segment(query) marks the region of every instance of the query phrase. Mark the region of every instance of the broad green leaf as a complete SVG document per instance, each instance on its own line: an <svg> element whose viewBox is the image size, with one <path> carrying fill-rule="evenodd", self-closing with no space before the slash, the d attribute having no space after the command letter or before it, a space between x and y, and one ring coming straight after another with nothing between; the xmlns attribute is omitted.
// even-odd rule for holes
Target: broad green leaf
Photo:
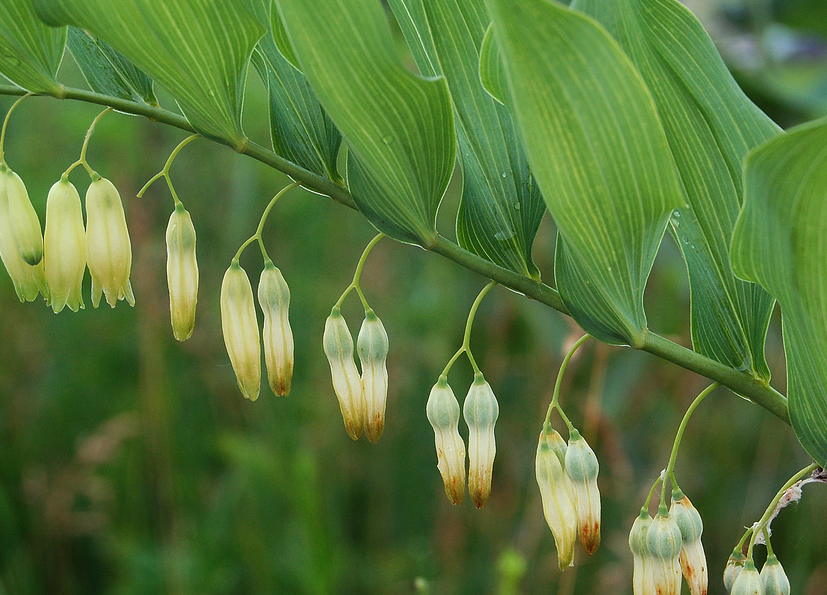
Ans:
<svg viewBox="0 0 827 595"><path fill-rule="evenodd" d="M493 22L486 31L482 44L480 54L480 79L483 86L492 97L499 102L504 104L506 100L508 92L508 81L499 47L496 42L493 32Z"/></svg>
<svg viewBox="0 0 827 595"><path fill-rule="evenodd" d="M279 12L276 8L275 4L276 0L272 0L274 5L271 10L271 31L274 42L281 55L297 70L300 68L295 52L289 39Z"/></svg>
<svg viewBox="0 0 827 595"><path fill-rule="evenodd" d="M171 93L194 128L204 136L222 140L241 150L247 143L241 124L241 114L248 61L255 44L264 32L244 3L219 0L121 0L115 3L108 0L33 0L39 14L48 24L67 24L85 29L109 44Z"/></svg>
<svg viewBox="0 0 827 595"><path fill-rule="evenodd" d="M813 459L822 465L827 463L827 118L796 128L765 143L747 156L745 172L745 202L735 227L732 246L732 265L738 275L761 284L780 302L788 376L788 406L792 425L800 442Z"/></svg>
<svg viewBox="0 0 827 595"><path fill-rule="evenodd" d="M703 27L688 10L675 0L576 0L571 6L598 19L617 40L634 63L652 93L680 176L688 206L677 209L672 216L672 230L686 262L690 282L692 339L695 350L734 368L744 370L764 382L771 376L764 354L765 337L774 301L761 287L737 279L731 271L729 249L733 226L742 202L742 161L748 152L781 130L745 96L731 76Z"/></svg>
<svg viewBox="0 0 827 595"><path fill-rule="evenodd" d="M274 152L313 172L338 182L342 180L335 167L342 136L324 111L305 77L284 58L277 47L271 32L271 0L250 0L255 16L268 31L257 45L253 58L253 62L268 90L270 110L271 136Z"/></svg>
<svg viewBox="0 0 827 595"><path fill-rule="evenodd" d="M1 0L0 5L0 73L17 85L29 91L61 95L64 86L57 82L55 77L63 56L66 37L66 28L54 29L45 26L35 13L30 0Z"/></svg>
<svg viewBox="0 0 827 595"><path fill-rule="evenodd" d="M611 37L592 19L546 0L489 0L496 38L504 60L509 88L509 99L532 170L560 233L555 273L559 292L575 319L586 330L605 342L641 346L647 329L643 303L644 288L671 211L682 204L682 190L652 98L631 63Z"/></svg>
<svg viewBox="0 0 827 595"><path fill-rule="evenodd" d="M457 220L457 238L463 247L499 265L529 277L540 278L531 256L532 245L545 210L545 206L518 139L511 115L506 108L492 99L482 86L479 76L479 50L490 19L484 0L458 0L448 3L438 0L393 0L390 4L395 14L410 17L414 28L407 33L409 47L431 38L432 47L429 51L413 52L415 56L427 55L427 62L416 59L421 71L434 68L447 79L454 107L460 161L463 173L463 193Z"/></svg>
<svg viewBox="0 0 827 595"><path fill-rule="evenodd" d="M301 68L329 116L343 134L348 146L348 184L356 205L377 229L398 240L432 246L436 240L435 220L438 207L453 171L456 149L453 116L447 84L443 78L423 78L410 73L397 61L387 17L378 0L317 0L277 0L279 12Z"/></svg>
<svg viewBox="0 0 827 595"><path fill-rule="evenodd" d="M437 76L441 74L437 59L437 54L431 30L428 24L423 0L389 0L388 3L401 30L420 72L426 76Z"/></svg>
<svg viewBox="0 0 827 595"><path fill-rule="evenodd" d="M151 79L108 44L85 31L76 27L69 27L67 44L84 77L92 90L96 92L146 104L152 106L157 106L158 102L155 96Z"/></svg>

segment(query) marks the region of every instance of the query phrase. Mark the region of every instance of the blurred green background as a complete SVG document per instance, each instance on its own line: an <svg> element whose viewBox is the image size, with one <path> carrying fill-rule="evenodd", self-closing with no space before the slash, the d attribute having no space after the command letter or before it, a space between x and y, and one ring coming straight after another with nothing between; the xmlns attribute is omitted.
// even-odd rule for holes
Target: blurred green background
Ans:
<svg viewBox="0 0 827 595"><path fill-rule="evenodd" d="M239 244L253 233L266 201L288 181L277 172L204 140L188 145L172 167L173 180L197 227L201 279L196 330L188 342L178 345L171 336L166 288L164 230L173 205L166 187L159 182L140 201L133 196L185 135L142 119L113 113L102 120L88 149L91 166L115 183L124 198L133 246L136 307L91 309L85 280L86 310L55 315L40 302L19 304L7 274L0 272L0 594L182 594L631 593L631 557L626 544L629 527L666 459L683 410L705 385L704 379L643 353L593 344L585 347L569 368L561 402L600 457L604 546L590 559L578 551L575 567L560 574L533 475L534 449L560 359L579 331L568 318L499 287L482 304L473 335L474 352L500 402L493 494L485 510L449 505L438 473L431 429L423 412L429 389L459 343L468 308L485 280L433 254L385 240L370 254L361 286L390 334L390 393L385 434L377 445L351 441L344 431L321 345L324 319L349 280L362 249L374 233L364 219L328 199L295 189L275 207L265 233L268 249L291 287L296 359L293 393L276 399L265 386L255 404L241 398L223 345L218 309L219 281ZM711 593L724 593L719 576L744 526L756 521L779 486L808 461L789 428L767 413L721 388L703 404L691 422L678 459L677 478L704 518ZM823 0L693 2L687 2L705 20L740 83L784 127L827 113L827 12ZM6 138L6 161L23 178L42 221L47 190L78 155L85 131L98 107L34 97L16 110ZM827 594L827 489L806 487L803 501L776 520L773 544L798 594ZM646 293L651 328L683 344L689 344L686 272L671 238L666 238ZM260 143L268 139L265 92L253 73L249 76L245 130ZM552 279L554 229L545 221L534 252L547 281ZM778 317L767 340L775 387L785 388ZM440 229L451 238L460 185L455 179L441 210ZM461 400L472 378L466 363L453 370L450 383ZM363 315L354 295L343 310L355 333ZM262 266L255 249L241 261L254 281ZM69 84L83 84L68 56L60 75ZM89 181L79 168L72 178L82 193ZM5 113L12 99L0 96L0 112Z"/></svg>

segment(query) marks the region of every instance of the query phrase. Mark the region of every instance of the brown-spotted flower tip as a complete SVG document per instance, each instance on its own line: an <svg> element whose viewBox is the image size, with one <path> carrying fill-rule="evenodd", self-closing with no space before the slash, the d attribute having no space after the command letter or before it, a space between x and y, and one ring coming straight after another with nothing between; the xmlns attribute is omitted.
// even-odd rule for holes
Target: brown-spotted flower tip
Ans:
<svg viewBox="0 0 827 595"><path fill-rule="evenodd" d="M275 395L288 396L291 388L294 362L294 347L293 336L289 320L290 290L281 272L268 258L261 275L258 290L259 303L264 314L263 339L267 372L270 387Z"/></svg>
<svg viewBox="0 0 827 595"><path fill-rule="evenodd" d="M594 452L577 430L573 429L570 434L568 445L565 456L565 471L572 483L574 491L574 500L578 521L578 533L581 545L584 551L590 555L596 551L600 544L601 505L597 480L599 469L598 461Z"/></svg>
<svg viewBox="0 0 827 595"><path fill-rule="evenodd" d="M357 440L361 434L364 424L365 407L363 385L353 358L353 344L352 337L347 325L338 308L334 307L326 321L323 339L324 350L330 366L333 385L338 401L347 433L353 440Z"/></svg>
<svg viewBox="0 0 827 595"><path fill-rule="evenodd" d="M453 391L444 378L440 378L431 390L426 407L427 417L434 431L437 457L437 466L443 480L446 494L451 503L456 505L462 502L465 489L466 459L466 451L465 444L458 431L460 412L459 404Z"/></svg>
<svg viewBox="0 0 827 595"><path fill-rule="evenodd" d="M60 180L51 187L47 199L46 221L44 239L44 272L49 291L53 311L57 313L67 306L74 311L84 307L81 291L83 278L86 267L86 241L80 197L74 185L66 180Z"/></svg>
<svg viewBox="0 0 827 595"><path fill-rule="evenodd" d="M469 429L469 437L468 452L469 460L468 483L469 495L477 508L482 508L488 501L491 489L493 465L496 452L495 434L494 429L499 413L498 403L490 386L481 373L477 373L464 402L463 409L464 418Z"/></svg>
<svg viewBox="0 0 827 595"><path fill-rule="evenodd" d="M559 447L560 442L565 450L565 444L557 431L541 431L535 458L535 473L542 500L544 516L554 538L558 556L558 566L562 570L573 565L574 549L577 536L577 518L573 501L573 487L563 468L564 452L562 457L554 450Z"/></svg>
<svg viewBox="0 0 827 595"><path fill-rule="evenodd" d="M132 259L131 244L121 198L115 186L106 178L99 178L91 183L86 194L87 224L86 230L88 266L92 280L92 302L95 309L99 306L101 295L105 294L106 300L113 308L119 300L125 300L133 307L135 301L130 279Z"/></svg>
<svg viewBox="0 0 827 595"><path fill-rule="evenodd" d="M244 397L254 401L258 398L260 390L261 372L259 334L251 284L246 273L234 260L225 273L221 288L220 304L222 327L225 344L239 387Z"/></svg>
<svg viewBox="0 0 827 595"><path fill-rule="evenodd" d="M372 309L367 309L364 320L357 338L357 351L362 367L362 380L365 403L365 434L371 442L376 443L382 434L385 426L385 413L388 390L388 375L386 362L389 350L389 342L387 333L381 321L375 314Z"/></svg>

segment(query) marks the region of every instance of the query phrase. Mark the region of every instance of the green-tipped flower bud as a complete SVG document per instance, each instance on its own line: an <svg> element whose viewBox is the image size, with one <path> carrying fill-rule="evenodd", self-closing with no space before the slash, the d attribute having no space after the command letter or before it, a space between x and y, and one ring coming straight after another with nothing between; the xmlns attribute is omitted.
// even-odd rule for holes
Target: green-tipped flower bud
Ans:
<svg viewBox="0 0 827 595"><path fill-rule="evenodd" d="M476 507L481 509L486 503L490 495L491 488L493 464L496 452L495 436L494 432L495 424L499 414L499 406L490 386L484 379L481 373L477 373L464 402L463 409L464 418L469 429L469 443L468 448L469 462L468 485L469 493Z"/></svg>
<svg viewBox="0 0 827 595"><path fill-rule="evenodd" d="M5 178L5 182L8 204L8 212L10 224L19 254L26 263L33 266L41 262L43 255L43 238L38 216L31 202L25 185L18 175L3 165L0 169L0 177Z"/></svg>
<svg viewBox="0 0 827 595"><path fill-rule="evenodd" d="M597 480L599 465L595 454L577 430L572 430L565 456L565 471L572 483L574 490L574 500L578 523L578 532L581 545L584 551L590 555L596 551L600 544L601 537L600 530L601 506Z"/></svg>
<svg viewBox="0 0 827 595"><path fill-rule="evenodd" d="M194 329L199 279L199 273L196 255L196 233L190 214L179 202L170 217L166 231L167 263L166 267L170 304L171 323L175 340L182 341L189 339Z"/></svg>
<svg viewBox="0 0 827 595"><path fill-rule="evenodd" d="M382 323L370 308L366 314L357 339L357 350L362 368L362 380L365 402L365 434L371 442L376 443L383 433L385 422L385 415L388 387L388 376L386 362L389 349L389 342L387 333Z"/></svg>
<svg viewBox="0 0 827 595"><path fill-rule="evenodd" d="M8 176L0 174L0 257L12 281L17 295L21 302L26 301L33 301L41 292L48 301L48 289L45 281L43 265L42 261L34 266L29 265L22 257L18 248L11 222L7 189Z"/></svg>
<svg viewBox="0 0 827 595"><path fill-rule="evenodd" d="M680 595L681 575L680 555L682 544L681 532L676 522L668 513L664 505L651 523L647 535L647 545L649 552L653 559L653 575L655 588L658 595Z"/></svg>
<svg viewBox="0 0 827 595"><path fill-rule="evenodd" d="M646 510L642 509L632 526L629 537L629 544L633 557L634 564L633 571L633 595L658 595L655 587L654 570L656 562L648 548L648 532L653 520Z"/></svg>
<svg viewBox="0 0 827 595"><path fill-rule="evenodd" d="M225 345L242 394L254 402L259 396L261 376L260 351L259 334L251 284L245 271L234 261L225 273L222 283L220 301L222 327Z"/></svg>
<svg viewBox="0 0 827 595"><path fill-rule="evenodd" d="M731 554L725 566L723 577L724 585L727 591L731 591L737 577L743 569L746 559L740 547L736 547Z"/></svg>
<svg viewBox="0 0 827 595"><path fill-rule="evenodd" d="M682 538L682 545L680 555L680 561L683 574L690 588L691 595L706 595L708 587L708 574L706 558L701 539L703 528L702 520L698 512L685 495L679 490L673 490L670 514L675 520L680 530Z"/></svg>
<svg viewBox="0 0 827 595"><path fill-rule="evenodd" d="M577 536L577 519L574 507L571 481L564 472L561 458L555 451L557 439L565 446L559 434L555 430L541 431L535 459L535 472L542 499L544 515L553 535L558 555L558 566L562 570L573 565L574 549Z"/></svg>
<svg viewBox="0 0 827 595"><path fill-rule="evenodd" d="M74 185L66 180L61 180L53 185L48 194L44 240L44 268L45 278L49 288L52 310L57 313L67 306L74 311L84 307L81 291L83 278L86 267L86 242L80 197Z"/></svg>
<svg viewBox="0 0 827 595"><path fill-rule="evenodd" d="M447 497L455 505L461 503L464 498L466 465L466 451L465 444L458 431L458 426L460 415L460 407L453 391L444 379L440 378L436 385L432 388L426 406L427 417L434 430L438 469L442 477Z"/></svg>
<svg viewBox="0 0 827 595"><path fill-rule="evenodd" d="M790 595L791 589L790 583L783 568L775 555L771 553L768 557L760 573L760 577L764 591L764 595Z"/></svg>
<svg viewBox="0 0 827 595"><path fill-rule="evenodd" d="M275 395L288 396L291 388L294 360L294 349L293 336L288 315L289 311L290 293L288 286L280 270L268 259L262 272L258 288L258 299L264 315L263 338L266 365L270 387Z"/></svg>
<svg viewBox="0 0 827 595"><path fill-rule="evenodd" d="M746 559L743 570L739 573L734 582L731 593L733 595L764 595L763 585L759 573L756 569L752 559Z"/></svg>
<svg viewBox="0 0 827 595"><path fill-rule="evenodd" d="M365 407L363 386L361 379L353 359L353 344L352 337L347 325L338 308L334 307L326 321L323 340L324 350L329 362L334 390L338 399L346 431L353 440L358 440L363 428Z"/></svg>
<svg viewBox="0 0 827 595"><path fill-rule="evenodd" d="M125 300L133 307L135 302L130 280L132 258L131 245L121 198L115 186L108 179L100 178L90 184L86 194L87 224L86 232L88 265L92 281L92 303L96 309L99 305L102 292L110 306L114 307L118 300Z"/></svg>

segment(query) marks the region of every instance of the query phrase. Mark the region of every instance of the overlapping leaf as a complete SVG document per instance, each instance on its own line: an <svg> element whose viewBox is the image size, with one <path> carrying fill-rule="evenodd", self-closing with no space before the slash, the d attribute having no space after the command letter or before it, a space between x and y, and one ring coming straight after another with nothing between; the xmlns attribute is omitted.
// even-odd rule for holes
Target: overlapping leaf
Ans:
<svg viewBox="0 0 827 595"><path fill-rule="evenodd" d="M576 0L571 7L585 12L600 21L622 46L636 66L653 95L680 175L688 206L674 211L672 230L685 259L690 280L692 335L695 350L734 368L745 370L760 379L768 382L770 374L764 355L764 342L774 300L759 286L736 279L730 268L729 247L732 231L742 200L742 162L748 151L779 132L779 128L746 97L732 78L709 37L695 17L676 0Z"/></svg>
<svg viewBox="0 0 827 595"><path fill-rule="evenodd" d="M387 18L378 0L319 0L311 3L304 0L278 0L279 13L300 66L326 111L342 133L348 144L348 186L358 207L378 229L399 240L430 246L436 241L435 220L436 212L453 170L456 150L453 116L448 88L443 78L421 78L404 69L397 61Z"/></svg>
<svg viewBox="0 0 827 595"><path fill-rule="evenodd" d="M106 42L171 92L193 127L205 136L220 139L239 149L247 143L241 125L241 114L247 65L253 48L263 32L245 3L216 0L121 0L117 2L106 0L34 0L39 15L49 24L69 24L85 29Z"/></svg>
<svg viewBox="0 0 827 595"><path fill-rule="evenodd" d="M744 207L736 223L732 246L732 263L736 274L761 284L778 300L781 306L788 375L788 406L792 425L805 450L820 464L827 464L827 119L792 129L788 134L774 138L750 154L746 162Z"/></svg>
<svg viewBox="0 0 827 595"><path fill-rule="evenodd" d="M479 76L479 51L490 19L484 0L459 0L447 3L439 0L394 0L390 3L402 27L422 72L438 72L446 77L454 106L460 160L463 172L463 193L457 220L457 237L463 247L497 264L524 275L540 278L531 256L532 245L546 208L518 140L512 118L507 109L490 97L481 84Z"/></svg>
<svg viewBox="0 0 827 595"><path fill-rule="evenodd" d="M151 79L107 43L76 27L69 27L67 45L91 89L96 92L129 100L142 102L151 106L157 106L158 102L155 96Z"/></svg>
<svg viewBox="0 0 827 595"><path fill-rule="evenodd" d="M647 322L643 308L643 290L672 209L682 204L682 190L652 98L634 68L613 39L592 19L546 0L489 0L495 36L503 57L509 85L509 105L515 116L529 163L560 233L556 263L556 278L560 295L582 328L607 342L642 345Z"/></svg>
<svg viewBox="0 0 827 595"><path fill-rule="evenodd" d="M342 136L325 112L303 74L284 58L277 47L272 33L271 0L251 0L251 7L259 22L268 30L257 45L253 58L253 62L268 90L270 110L271 136L274 152L307 169L337 182L342 180L335 167Z"/></svg>
<svg viewBox="0 0 827 595"><path fill-rule="evenodd" d="M19 86L33 92L42 92L59 95L63 86L56 81L55 77L63 56L66 38L66 28L53 29L45 26L35 13L30 0L3 0L0 4L0 73Z"/></svg>

